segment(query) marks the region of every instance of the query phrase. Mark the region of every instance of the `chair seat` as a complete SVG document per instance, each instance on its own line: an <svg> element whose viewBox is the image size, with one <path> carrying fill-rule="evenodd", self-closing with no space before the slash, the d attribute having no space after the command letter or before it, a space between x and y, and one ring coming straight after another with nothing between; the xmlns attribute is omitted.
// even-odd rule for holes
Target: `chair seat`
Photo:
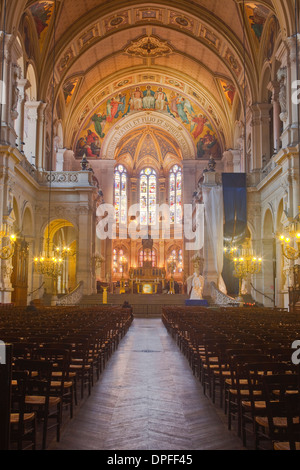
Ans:
<svg viewBox="0 0 300 470"><path fill-rule="evenodd" d="M11 413L10 418L10 423L13 424L17 424L19 423L20 415L19 413ZM30 422L34 420L35 418L35 413L27 413L25 414L24 415L24 422Z"/></svg>
<svg viewBox="0 0 300 470"><path fill-rule="evenodd" d="M62 372L53 372L52 375L52 377L57 378L57 377L61 377L62 376ZM70 372L72 373L68 373L68 375L71 379L72 378L76 377L76 373L74 372Z"/></svg>
<svg viewBox="0 0 300 470"><path fill-rule="evenodd" d="M45 397L43 396L26 396L25 401L26 404L31 405L36 405L40 406L45 405ZM50 397L49 400L49 404L50 406L54 406L59 404L61 400L59 397Z"/></svg>
<svg viewBox="0 0 300 470"><path fill-rule="evenodd" d="M213 370L214 375L230 376L231 375L231 371L229 370L223 370L217 369L219 370Z"/></svg>
<svg viewBox="0 0 300 470"><path fill-rule="evenodd" d="M237 395L239 392L241 395L248 396L250 395L250 391L246 389L244 391L243 389L238 392L238 390L236 389L229 389L229 392L234 395ZM260 391L255 391L252 393L256 396L259 396L263 393Z"/></svg>
<svg viewBox="0 0 300 470"><path fill-rule="evenodd" d="M274 443L274 450L284 450L289 451L290 449L290 443L288 442L278 442ZM296 446L296 450L300 450L300 442L296 442L295 444Z"/></svg>
<svg viewBox="0 0 300 470"><path fill-rule="evenodd" d="M280 428L286 428L287 426L287 418L283 417L277 417L273 418L274 426ZM265 428L268 428L269 425L267 417L255 417L257 424ZM294 418L293 420L294 424L299 424L299 418Z"/></svg>
<svg viewBox="0 0 300 470"><path fill-rule="evenodd" d="M52 381L51 383L51 387L56 388L60 388L61 386L61 382L57 381ZM71 388L73 386L73 382L71 381L65 381L64 384L64 388Z"/></svg>
<svg viewBox="0 0 300 470"><path fill-rule="evenodd" d="M71 364L70 367L71 369L76 370L81 370L83 367L83 365L77 364L79 365L73 364ZM90 364L86 364L84 367L86 368L84 369L88 369L87 370L91 368L91 365Z"/></svg>
<svg viewBox="0 0 300 470"><path fill-rule="evenodd" d="M255 409L260 410L262 410L266 408L266 402L264 401L255 401L254 404ZM249 401L242 401L242 405L244 408L251 409L251 402Z"/></svg>
<svg viewBox="0 0 300 470"><path fill-rule="evenodd" d="M248 380L246 379L240 379L239 382L240 385L246 385L248 384ZM233 382L232 379L226 379L225 383L228 385L232 385Z"/></svg>

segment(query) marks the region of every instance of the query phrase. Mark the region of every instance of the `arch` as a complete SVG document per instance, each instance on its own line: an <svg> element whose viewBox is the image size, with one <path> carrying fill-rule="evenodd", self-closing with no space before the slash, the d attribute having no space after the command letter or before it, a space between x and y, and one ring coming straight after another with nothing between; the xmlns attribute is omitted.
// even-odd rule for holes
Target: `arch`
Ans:
<svg viewBox="0 0 300 470"><path fill-rule="evenodd" d="M273 216L270 209L267 209L264 215L263 222L264 220L263 227L263 239L273 239L274 233L274 229Z"/></svg>
<svg viewBox="0 0 300 470"><path fill-rule="evenodd" d="M27 68L26 77L30 84L30 87L27 88L26 93L29 101L36 101L37 97L37 84L36 73L32 62L30 62Z"/></svg>
<svg viewBox="0 0 300 470"><path fill-rule="evenodd" d="M27 206L24 211L22 221L22 235L26 238L34 236L34 226L33 219L34 221L32 210Z"/></svg>
<svg viewBox="0 0 300 470"><path fill-rule="evenodd" d="M14 196L13 198L13 211L14 221L13 228L15 232L18 232L20 229L20 223L21 223L19 206L16 198Z"/></svg>
<svg viewBox="0 0 300 470"><path fill-rule="evenodd" d="M191 137L187 130L177 122L169 116L162 115L154 111L150 112L143 112L125 117L122 121L116 124L111 128L104 141L101 151L101 158L110 160L114 159L117 147L120 142L126 134L135 129L137 130L144 125L150 125L155 128L162 129L170 134L177 142L181 152L182 158L187 160L195 158L196 154L196 149Z"/></svg>

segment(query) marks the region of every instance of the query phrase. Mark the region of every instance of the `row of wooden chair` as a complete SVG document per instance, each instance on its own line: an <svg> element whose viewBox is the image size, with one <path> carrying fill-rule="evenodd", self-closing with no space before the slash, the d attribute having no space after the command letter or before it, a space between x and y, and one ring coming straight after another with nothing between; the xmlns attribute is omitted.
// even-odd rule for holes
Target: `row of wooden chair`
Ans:
<svg viewBox="0 0 300 470"><path fill-rule="evenodd" d="M201 383L204 391L216 404L216 396L219 392L220 405L227 417L228 429L232 430L233 422L237 423L236 429L245 447L250 445L248 439L251 435L253 448L258 449L272 443L273 448L295 448L299 446L295 440L298 431L298 441L300 442L299 424L300 415L292 415L289 399L293 399L300 392L299 369L291 360L293 351L291 345L299 334L300 321L298 317L281 311L258 309L223 309L215 310L195 308L182 308L168 307L163 310L163 322L183 353L187 358L194 374ZM269 388L273 379L276 386L271 392ZM271 421L274 427L269 427ZM294 441L289 437L294 435ZM273 406L275 400L277 408ZM292 423L293 427L287 426Z"/></svg>
<svg viewBox="0 0 300 470"><path fill-rule="evenodd" d="M98 380L110 357L118 347L120 340L125 336L132 322L132 316L129 311L118 308L114 309L97 308L82 310L76 308L51 311L42 309L29 315L25 312L11 310L9 315L0 311L0 336L6 343L8 363L0 366L0 386L1 394L10 390L10 412L9 441L7 445L11 448L23 449L28 448L37 449L37 430L41 430L41 449L46 450L48 442L49 430L53 428L59 442L64 409L69 409L69 419L73 418L74 408L79 402L78 387L80 392L80 398L83 399L85 389L90 394L96 378ZM11 368L11 378L9 383L1 381L1 370ZM41 327L45 320L45 328Z"/></svg>

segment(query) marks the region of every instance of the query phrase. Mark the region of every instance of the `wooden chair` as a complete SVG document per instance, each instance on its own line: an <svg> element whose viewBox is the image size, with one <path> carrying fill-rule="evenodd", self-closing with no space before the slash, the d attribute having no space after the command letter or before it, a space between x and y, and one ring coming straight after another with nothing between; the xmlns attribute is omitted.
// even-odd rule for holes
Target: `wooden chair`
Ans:
<svg viewBox="0 0 300 470"><path fill-rule="evenodd" d="M274 442L274 450L292 450L290 451L300 450L300 393L296 394L287 394L284 398L284 402L286 410L287 420L287 442Z"/></svg>
<svg viewBox="0 0 300 470"><path fill-rule="evenodd" d="M1 392L0 407L0 450L9 450L10 446L10 412L11 406L12 372L12 351L13 347L10 343L2 346L1 354L5 355L5 357L2 356L0 360L0 388Z"/></svg>
<svg viewBox="0 0 300 470"><path fill-rule="evenodd" d="M241 428L242 421L241 420L241 405L243 400L249 400L250 395L248 377L246 365L252 362L261 362L266 361L266 355L261 355L256 350L250 351L247 350L247 354L244 350L242 355L235 355L230 359L231 377L224 382L227 384L226 395L227 404L228 422L228 429L231 430L232 426L232 420L237 417L238 427L238 435L241 436L242 429ZM259 391L254 393L261 397L261 392Z"/></svg>
<svg viewBox="0 0 300 470"><path fill-rule="evenodd" d="M27 413L25 412L26 408L25 400L27 387L28 373L25 371L12 371L12 395L11 406L10 423L11 427L10 432L10 441L11 449L15 443L18 450L26 450L30 448L36 451L36 416L35 412ZM28 444L24 447L23 445L24 441Z"/></svg>
<svg viewBox="0 0 300 470"><path fill-rule="evenodd" d="M42 446L42 450L46 450L48 430L54 427L56 428L56 437L58 442L60 439L61 415L61 398L56 396L51 396L51 384L53 368L53 362L42 360L17 360L15 363L15 371L28 371L28 377L25 401L27 411L31 412L36 411L38 420L43 421ZM55 419L55 424L50 426L48 425L49 419Z"/></svg>
<svg viewBox="0 0 300 470"><path fill-rule="evenodd" d="M284 374L291 372L293 368L287 364L269 361L270 362L252 362L245 365L246 371L248 378L249 396L249 400L243 400L241 404L241 423L243 444L246 448L247 442L247 434L251 434L254 438L256 434L256 423L255 418L259 416L262 417L266 416L266 403L265 392L263 382L263 377L267 375Z"/></svg>
<svg viewBox="0 0 300 470"><path fill-rule="evenodd" d="M73 419L74 397L74 380L70 375L71 353L70 349L57 347L53 346L54 347L43 347L38 349L33 352L33 360L41 360L48 361L53 363L53 368L51 382L51 396L56 396L60 398L62 402L61 411L61 421L62 419L62 408L65 406L70 408L70 418Z"/></svg>
<svg viewBox="0 0 300 470"><path fill-rule="evenodd" d="M255 417L256 427L256 449L259 449L260 442L265 441L270 443L279 442L284 442L288 441L287 414L285 402L286 395L291 394L298 394L298 381L299 379L297 374L278 374L266 376L263 377L263 383L266 402L266 417ZM299 419L297 419L297 424L299 424Z"/></svg>
<svg viewBox="0 0 300 470"><path fill-rule="evenodd" d="M76 372L77 378L81 385L81 399L84 395L84 389L87 384L88 388L88 394L91 395L93 366L90 360L90 346L88 338L71 337L67 337L67 341L72 343L73 347L70 368L70 372Z"/></svg>

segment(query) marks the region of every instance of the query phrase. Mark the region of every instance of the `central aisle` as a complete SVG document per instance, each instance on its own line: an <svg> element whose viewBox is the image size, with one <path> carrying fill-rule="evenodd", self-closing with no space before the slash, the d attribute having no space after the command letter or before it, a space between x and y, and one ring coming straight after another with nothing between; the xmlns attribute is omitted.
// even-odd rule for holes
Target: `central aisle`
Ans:
<svg viewBox="0 0 300 470"><path fill-rule="evenodd" d="M135 319L128 333L109 362L99 381L93 387L91 396L85 401L80 409L62 432L61 443L52 445L51 449L76 450L230 450L242 449L241 441L232 433L228 431L225 424L208 398L203 395L202 388L193 375L185 359L163 325L161 319Z"/></svg>

